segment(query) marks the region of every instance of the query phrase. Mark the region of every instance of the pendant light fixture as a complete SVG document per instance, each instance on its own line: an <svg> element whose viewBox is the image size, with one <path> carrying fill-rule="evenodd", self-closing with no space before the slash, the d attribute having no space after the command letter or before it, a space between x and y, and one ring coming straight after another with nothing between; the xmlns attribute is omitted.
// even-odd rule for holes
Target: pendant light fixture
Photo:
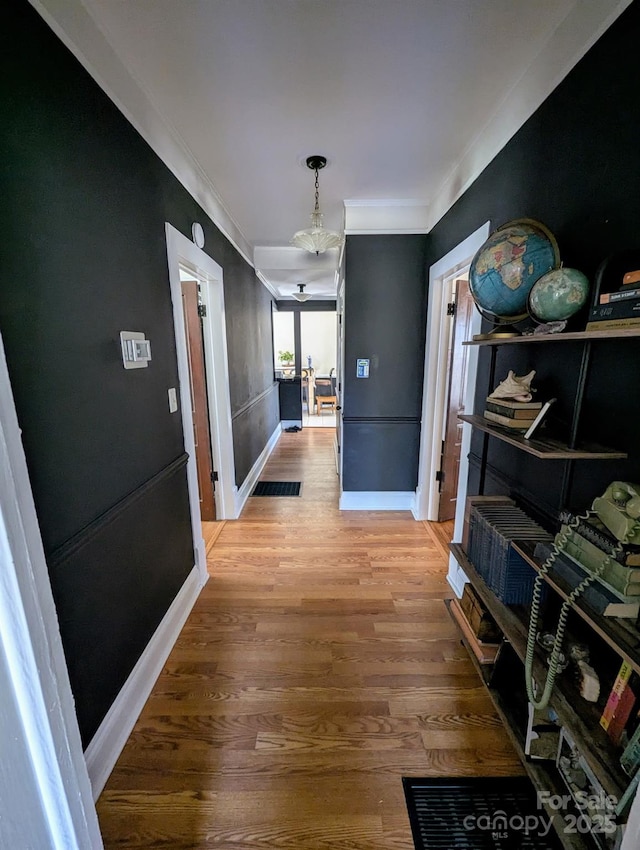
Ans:
<svg viewBox="0 0 640 850"><path fill-rule="evenodd" d="M299 291L292 293L293 297L298 301L302 303L306 301L312 297L310 293L305 293L304 290L305 284L298 284Z"/></svg>
<svg viewBox="0 0 640 850"><path fill-rule="evenodd" d="M317 255L331 248L338 247L342 242L342 238L338 233L326 230L323 225L322 220L323 216L319 207L319 183L318 174L319 170L325 167L327 163L326 157L318 155L307 157L306 162L307 167L315 172L315 202L314 209L311 215L311 227L297 232L291 241L294 245Z"/></svg>

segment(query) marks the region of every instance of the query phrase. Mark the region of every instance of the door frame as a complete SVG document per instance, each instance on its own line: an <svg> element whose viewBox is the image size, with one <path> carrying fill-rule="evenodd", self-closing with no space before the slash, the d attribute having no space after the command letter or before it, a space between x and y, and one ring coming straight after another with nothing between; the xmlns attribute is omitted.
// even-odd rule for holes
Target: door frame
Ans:
<svg viewBox="0 0 640 850"><path fill-rule="evenodd" d="M24 812L13 812L14 818L36 818L36 807L48 826L51 850L80 850L87 847L103 848L89 776L84 756L50 582L3 345L0 336L0 561L3 565L0 575L0 651L4 656L9 679L6 700L12 700L19 711L20 723L7 729L22 750L24 765L14 765L13 780L23 785ZM0 778L10 782L10 768Z"/></svg>
<svg viewBox="0 0 640 850"><path fill-rule="evenodd" d="M222 267L168 222L165 225L179 382L179 393L185 449L189 456L187 472L194 544L199 549L198 567L206 580L205 545L202 536L190 395L188 352L183 312L180 267L184 268L200 282L202 302L206 308L207 317L203 324L203 336L212 451L214 468L219 473L215 494L217 519L221 520L237 518L235 472L229 380Z"/></svg>
<svg viewBox="0 0 640 850"><path fill-rule="evenodd" d="M490 235L489 220L429 268L428 308L426 336L419 468L414 513L417 520L438 521L439 489L436 474L440 467L443 428L446 417L448 362L448 337L451 333L451 322L446 315L446 297L452 278L469 266L475 254ZM465 423L463 430L454 538L460 533L466 495L471 427ZM478 349L474 346L469 353L465 398L465 412L473 410L478 354ZM479 332L482 320L477 312L472 321L472 333Z"/></svg>

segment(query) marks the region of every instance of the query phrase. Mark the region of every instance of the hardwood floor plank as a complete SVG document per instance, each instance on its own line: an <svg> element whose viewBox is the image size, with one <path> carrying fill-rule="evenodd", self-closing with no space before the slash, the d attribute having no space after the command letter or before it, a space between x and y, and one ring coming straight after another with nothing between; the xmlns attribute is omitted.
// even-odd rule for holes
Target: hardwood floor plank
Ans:
<svg viewBox="0 0 640 850"><path fill-rule="evenodd" d="M262 476L266 480L302 480L300 498L250 498L240 520L203 526L210 577L189 618L99 800L98 811L106 847L241 850L413 850L401 781L402 776L485 775L522 775L522 769L442 602L453 594L445 579L451 524L416 523L408 512L339 512L331 430L307 429L297 434L283 434Z"/></svg>

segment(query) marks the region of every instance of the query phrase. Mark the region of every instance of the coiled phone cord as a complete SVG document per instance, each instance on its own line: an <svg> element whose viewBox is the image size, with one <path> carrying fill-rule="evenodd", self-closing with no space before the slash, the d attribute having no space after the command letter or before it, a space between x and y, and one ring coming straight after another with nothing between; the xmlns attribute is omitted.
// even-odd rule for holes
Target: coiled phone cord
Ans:
<svg viewBox="0 0 640 850"><path fill-rule="evenodd" d="M536 700L534 690L533 665L542 589L545 575L557 558L569 537L567 529L559 534L546 561L541 566L534 582L525 660L525 682L528 699L536 710L542 710L548 705L558 672L559 659L569 612L574 602L586 588L600 576L612 561L612 555L607 555L594 573L588 573L583 580L577 585L564 602L561 608L552 651L549 659L546 679L541 698ZM595 511L589 510L584 514L576 517L568 524L568 529L573 530L583 521L594 515ZM623 550L620 541L614 550L614 555Z"/></svg>

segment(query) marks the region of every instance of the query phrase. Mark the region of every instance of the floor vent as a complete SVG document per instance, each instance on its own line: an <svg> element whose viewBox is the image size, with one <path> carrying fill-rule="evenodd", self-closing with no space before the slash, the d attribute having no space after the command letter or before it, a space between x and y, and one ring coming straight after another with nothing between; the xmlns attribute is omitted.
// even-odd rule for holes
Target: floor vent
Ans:
<svg viewBox="0 0 640 850"><path fill-rule="evenodd" d="M301 482L262 481L259 481L251 495L254 496L283 496L287 497L300 496Z"/></svg>
<svg viewBox="0 0 640 850"><path fill-rule="evenodd" d="M472 778L434 778L421 779L403 778L404 791L416 850L529 850L561 850L562 846L544 809L538 807L538 800L532 784L526 777Z"/></svg>

